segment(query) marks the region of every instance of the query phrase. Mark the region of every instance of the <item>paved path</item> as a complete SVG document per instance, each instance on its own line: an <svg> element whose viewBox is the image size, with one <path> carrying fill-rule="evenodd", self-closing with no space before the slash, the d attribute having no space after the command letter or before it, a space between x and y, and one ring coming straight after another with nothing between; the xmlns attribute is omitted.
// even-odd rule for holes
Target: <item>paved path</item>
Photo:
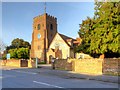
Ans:
<svg viewBox="0 0 120 90"><path fill-rule="evenodd" d="M84 79L69 78L64 75L62 75L59 73L61 75L56 75L51 73L51 74L48 72L57 71L55 70L51 70L42 68L36 69L29 69L25 68L21 69L17 69L13 68L15 69L6 69L2 70L2 75L0 76L0 80L2 80L2 87L5 88L118 88L118 84L116 83L105 82L92 80Z"/></svg>

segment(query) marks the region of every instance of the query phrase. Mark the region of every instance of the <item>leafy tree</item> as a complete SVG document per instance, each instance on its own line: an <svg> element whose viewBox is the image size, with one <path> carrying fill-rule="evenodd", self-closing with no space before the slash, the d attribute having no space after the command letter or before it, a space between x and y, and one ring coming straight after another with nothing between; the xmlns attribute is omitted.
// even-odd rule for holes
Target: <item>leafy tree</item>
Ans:
<svg viewBox="0 0 120 90"><path fill-rule="evenodd" d="M17 51L18 60L19 59L28 59L29 57L29 49L27 48L19 48Z"/></svg>
<svg viewBox="0 0 120 90"><path fill-rule="evenodd" d="M15 49L11 49L8 51L10 54L10 58L16 58L17 60L18 57L17 52L17 48Z"/></svg>
<svg viewBox="0 0 120 90"><path fill-rule="evenodd" d="M87 53L93 55L97 55L104 54L110 56L110 54L112 55L116 55L116 57L120 56L120 47L119 43L120 33L119 31L120 27L120 19L119 21L120 15L120 2L96 2L95 5L95 14L93 18L88 18L82 22L82 24L80 26L79 34L82 39L82 43L76 50L77 52L82 51L85 53Z"/></svg>
<svg viewBox="0 0 120 90"><path fill-rule="evenodd" d="M29 49L27 48L18 48L20 49L15 48L17 49L11 49L8 51L10 54L10 58L21 59L28 59L29 57Z"/></svg>
<svg viewBox="0 0 120 90"><path fill-rule="evenodd" d="M29 58L29 54L30 46L29 42L25 41L22 39L17 38L15 39L11 42L11 45L6 47L7 54L8 53L10 53L10 58L21 59L28 59Z"/></svg>
<svg viewBox="0 0 120 90"><path fill-rule="evenodd" d="M12 41L10 46L7 46L6 51L7 49L7 51L11 49L20 48L24 47L25 48L29 48L30 50L30 43L26 41L25 41L22 39L17 38Z"/></svg>
<svg viewBox="0 0 120 90"><path fill-rule="evenodd" d="M7 53L10 49L14 49L17 48L11 45L10 46L6 46L6 49Z"/></svg>

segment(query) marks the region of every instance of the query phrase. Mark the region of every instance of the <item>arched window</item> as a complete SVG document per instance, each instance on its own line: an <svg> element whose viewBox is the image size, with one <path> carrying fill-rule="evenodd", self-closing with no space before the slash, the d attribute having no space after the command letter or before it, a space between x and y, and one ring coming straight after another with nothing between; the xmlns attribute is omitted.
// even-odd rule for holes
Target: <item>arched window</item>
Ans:
<svg viewBox="0 0 120 90"><path fill-rule="evenodd" d="M40 24L38 24L37 29L40 30Z"/></svg>

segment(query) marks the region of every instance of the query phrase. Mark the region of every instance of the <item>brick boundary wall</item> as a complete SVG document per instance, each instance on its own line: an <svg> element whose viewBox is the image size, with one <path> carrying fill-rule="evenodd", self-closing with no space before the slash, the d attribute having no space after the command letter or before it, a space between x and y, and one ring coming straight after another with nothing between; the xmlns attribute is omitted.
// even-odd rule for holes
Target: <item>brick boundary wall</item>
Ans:
<svg viewBox="0 0 120 90"><path fill-rule="evenodd" d="M99 75L104 74L109 74L107 73L111 72L113 76L114 73L120 73L120 58L109 58L101 59L97 58L93 58L91 59L75 59L61 60L63 59L59 60L55 60L55 69L63 70L67 70L74 71L78 73L89 74L95 74Z"/></svg>
<svg viewBox="0 0 120 90"><path fill-rule="evenodd" d="M78 73L89 74L94 74L101 75L102 73L102 67L103 59L83 59L79 60L76 60L72 61L73 66L72 64L73 68L72 71L74 71Z"/></svg>
<svg viewBox="0 0 120 90"><path fill-rule="evenodd" d="M120 58L105 58L103 64L103 74L113 73L114 74L118 74L118 72L120 76Z"/></svg>
<svg viewBox="0 0 120 90"><path fill-rule="evenodd" d="M36 65L35 60L28 60L27 63L25 63L21 64L21 60L11 59L9 60L0 60L0 65L3 66L9 66L18 67L22 67L23 64L24 67L35 68L36 67L35 63ZM26 64L26 65L25 66L25 64Z"/></svg>
<svg viewBox="0 0 120 90"><path fill-rule="evenodd" d="M11 66L20 67L21 65L20 64L20 60L12 59L8 60L0 60L0 65L5 66Z"/></svg>
<svg viewBox="0 0 120 90"><path fill-rule="evenodd" d="M66 70L71 71L72 69L72 62L68 62L68 60L66 59L58 59L56 60L55 61L55 69L62 70Z"/></svg>

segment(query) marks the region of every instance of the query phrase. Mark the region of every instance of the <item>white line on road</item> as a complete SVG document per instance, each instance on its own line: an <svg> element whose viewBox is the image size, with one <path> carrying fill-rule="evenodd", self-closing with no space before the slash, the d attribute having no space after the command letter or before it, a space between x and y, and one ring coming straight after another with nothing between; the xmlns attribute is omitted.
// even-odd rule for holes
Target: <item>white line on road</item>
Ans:
<svg viewBox="0 0 120 90"><path fill-rule="evenodd" d="M35 83L44 85L53 87L58 88L63 88L65 87L61 87L59 86L53 85L46 83L36 81L32 81Z"/></svg>
<svg viewBox="0 0 120 90"><path fill-rule="evenodd" d="M38 73L27 72L23 71L11 70L13 71L21 73L33 74L37 74Z"/></svg>

